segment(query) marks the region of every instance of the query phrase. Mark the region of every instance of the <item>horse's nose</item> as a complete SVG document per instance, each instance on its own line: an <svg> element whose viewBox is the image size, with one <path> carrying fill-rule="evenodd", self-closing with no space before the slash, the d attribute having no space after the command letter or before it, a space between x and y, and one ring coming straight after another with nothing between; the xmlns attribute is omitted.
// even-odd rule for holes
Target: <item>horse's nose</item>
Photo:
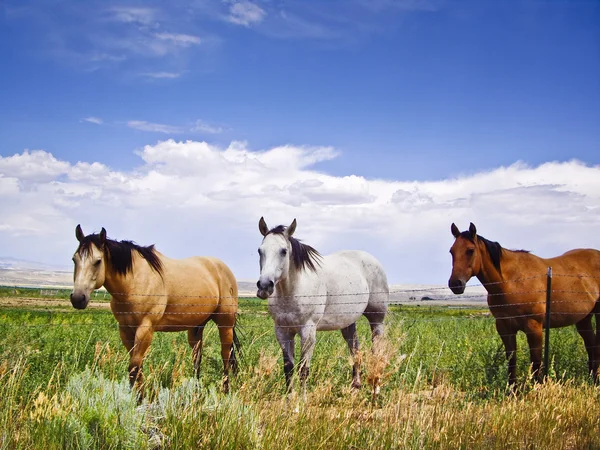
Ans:
<svg viewBox="0 0 600 450"><path fill-rule="evenodd" d="M274 287L274 282L271 280L267 280L266 284L264 280L259 280L257 283L257 288L260 289L270 289Z"/></svg>
<svg viewBox="0 0 600 450"><path fill-rule="evenodd" d="M464 292L465 288L465 284L462 280L458 279L450 279L448 283L449 288L451 289L454 294L461 294Z"/></svg>
<svg viewBox="0 0 600 450"><path fill-rule="evenodd" d="M70 300L72 304L73 307L77 309L84 309L87 305L86 297L85 294L79 294L71 293L70 296Z"/></svg>

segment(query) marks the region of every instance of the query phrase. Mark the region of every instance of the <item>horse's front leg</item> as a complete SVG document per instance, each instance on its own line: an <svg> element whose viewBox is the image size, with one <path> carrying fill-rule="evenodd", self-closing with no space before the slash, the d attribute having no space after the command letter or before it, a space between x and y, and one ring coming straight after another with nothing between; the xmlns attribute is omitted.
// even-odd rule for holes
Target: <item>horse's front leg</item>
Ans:
<svg viewBox="0 0 600 450"><path fill-rule="evenodd" d="M294 340L295 336L295 332L290 331L289 328L282 326L275 326L275 334L283 353L284 371L286 383L286 389L288 393L291 392L294 366L294 356L295 344Z"/></svg>
<svg viewBox="0 0 600 450"><path fill-rule="evenodd" d="M535 381L542 382L544 377L541 368L542 363L543 337L543 328L541 322L532 319L528 321L527 326L524 331L525 331L530 351L530 355L532 364L532 376Z"/></svg>
<svg viewBox="0 0 600 450"><path fill-rule="evenodd" d="M134 345L130 352L129 377L130 385L132 388L136 386L140 400L143 399L143 382L142 365L144 358L151 343L154 331L152 323L148 320L144 320L137 328L135 332Z"/></svg>
<svg viewBox="0 0 600 450"><path fill-rule="evenodd" d="M517 360L516 351L517 349L516 332L510 325L510 320L504 319L500 317L496 319L496 328L505 348L505 352L508 364L508 383L511 388L516 384L516 364Z"/></svg>
<svg viewBox="0 0 600 450"><path fill-rule="evenodd" d="M310 368L310 363L314 350L316 342L316 325L309 322L301 328L300 332L301 344L301 358L299 370L299 374L304 398L306 398L306 384Z"/></svg>
<svg viewBox="0 0 600 450"><path fill-rule="evenodd" d="M134 346L135 340L135 335L136 327L125 324L119 324L119 332L121 340L127 351L130 354Z"/></svg>

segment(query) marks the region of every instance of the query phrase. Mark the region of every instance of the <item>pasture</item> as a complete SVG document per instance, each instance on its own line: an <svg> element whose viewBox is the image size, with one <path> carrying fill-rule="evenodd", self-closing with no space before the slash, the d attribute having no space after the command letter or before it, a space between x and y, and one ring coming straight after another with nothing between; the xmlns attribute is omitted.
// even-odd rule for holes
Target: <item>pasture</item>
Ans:
<svg viewBox="0 0 600 450"><path fill-rule="evenodd" d="M213 323L206 327L204 356L199 381L193 377L192 357L185 333L156 333L144 366L147 399L139 406L127 380L128 356L120 341L117 324L104 299L85 311L75 311L60 292L42 302L20 301L21 292L0 292L4 304L0 311L0 448L324 448L581 448L600 448L600 391L586 373L586 352L574 327L551 330L551 378L543 385L532 384L528 377L528 352L524 335L519 335L519 391L515 396L506 390L506 364L503 348L487 309L392 306L386 321L386 337L380 353L371 355L367 319L358 321L362 360L363 388L357 392L350 389L352 362L340 332L319 333L312 363L306 400L285 393L282 358L264 300L241 298L239 321L243 348L240 371L231 381L230 395L220 392L222 371L218 333ZM381 379L381 395L373 396L369 383Z"/></svg>

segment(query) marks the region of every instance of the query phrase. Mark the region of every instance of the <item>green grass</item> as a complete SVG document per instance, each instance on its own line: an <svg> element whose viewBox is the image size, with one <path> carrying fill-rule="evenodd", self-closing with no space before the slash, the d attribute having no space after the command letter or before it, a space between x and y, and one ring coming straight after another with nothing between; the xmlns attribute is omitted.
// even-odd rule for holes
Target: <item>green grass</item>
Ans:
<svg viewBox="0 0 600 450"><path fill-rule="evenodd" d="M392 307L387 322L385 353L374 358L370 353L370 333L365 319L358 321L363 353L363 389L357 393L350 391L351 367L346 345L339 332L319 332L311 369L307 401L285 395L280 350L263 300L240 300L240 326L243 354L240 373L232 379L232 394L224 395L220 393L222 367L217 330L212 324L207 327L201 377L196 381L192 376L191 354L185 333L156 333L143 369L147 383L145 403L139 408L127 385L128 356L119 340L117 324L109 310L97 310L0 308L0 431L0 448L144 448L148 447L181 448L197 447L218 448L392 448L453 448L535 446L551 448L600 446L598 403L600 396L586 374L586 354L574 327L551 331L551 381L542 387L528 384L528 351L524 336L519 336L519 377L523 392L517 397L507 394L504 352L492 320L484 310L431 307ZM374 399L367 381L374 376L382 379L382 393Z"/></svg>
<svg viewBox="0 0 600 450"><path fill-rule="evenodd" d="M54 288L54 287L41 288L10 286L0 286L0 298L5 297L14 297L19 298L24 297L28 298L59 299L69 299L69 296L72 291L71 289Z"/></svg>

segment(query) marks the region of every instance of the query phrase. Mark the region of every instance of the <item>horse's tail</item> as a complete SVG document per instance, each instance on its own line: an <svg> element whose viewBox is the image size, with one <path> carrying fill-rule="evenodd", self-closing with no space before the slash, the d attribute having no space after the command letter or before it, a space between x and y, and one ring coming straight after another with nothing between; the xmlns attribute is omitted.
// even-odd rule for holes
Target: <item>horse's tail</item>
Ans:
<svg viewBox="0 0 600 450"><path fill-rule="evenodd" d="M241 361L243 355L242 354L242 348L240 340L238 334L243 334L243 330L241 329L240 318L239 314L236 314L236 322L233 329L233 344L231 352L230 362L230 366L233 373L236 375L239 369L239 365L238 356Z"/></svg>

